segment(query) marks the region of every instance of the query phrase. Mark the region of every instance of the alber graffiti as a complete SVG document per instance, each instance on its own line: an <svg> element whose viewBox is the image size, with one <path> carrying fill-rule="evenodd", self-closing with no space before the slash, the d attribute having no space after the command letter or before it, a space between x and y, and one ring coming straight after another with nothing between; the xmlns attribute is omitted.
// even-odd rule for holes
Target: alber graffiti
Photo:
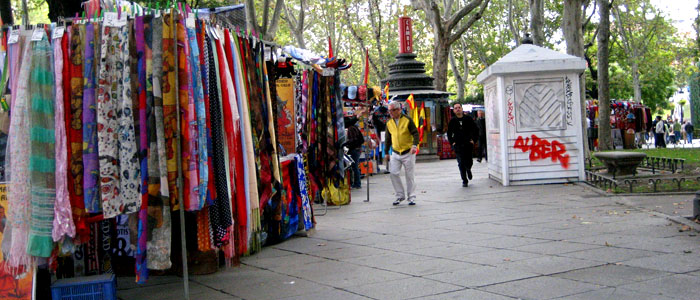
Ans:
<svg viewBox="0 0 700 300"><path fill-rule="evenodd" d="M529 152L529 161L536 161L550 158L552 162L559 162L563 168L568 169L570 156L566 152L566 146L563 144L556 140L549 141L540 138L533 134L529 137L524 138L518 135L513 148L522 150L524 152Z"/></svg>

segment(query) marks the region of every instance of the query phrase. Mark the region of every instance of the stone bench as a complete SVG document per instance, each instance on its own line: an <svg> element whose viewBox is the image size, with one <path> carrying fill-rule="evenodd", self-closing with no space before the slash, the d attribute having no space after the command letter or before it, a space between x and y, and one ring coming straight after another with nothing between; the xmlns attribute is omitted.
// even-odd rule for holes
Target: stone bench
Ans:
<svg viewBox="0 0 700 300"><path fill-rule="evenodd" d="M602 152L600 153L594 153L594 156L606 165L609 174L613 174L613 178L618 175L636 175L636 170L647 155L645 153L633 152Z"/></svg>

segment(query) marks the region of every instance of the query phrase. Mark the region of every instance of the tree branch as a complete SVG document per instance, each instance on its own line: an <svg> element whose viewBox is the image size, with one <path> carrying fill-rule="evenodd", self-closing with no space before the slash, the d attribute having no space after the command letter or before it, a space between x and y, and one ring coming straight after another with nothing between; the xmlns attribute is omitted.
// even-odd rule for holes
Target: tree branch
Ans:
<svg viewBox="0 0 700 300"><path fill-rule="evenodd" d="M520 41L521 39L519 33L516 29L513 22L513 6L512 1L514 0L508 0L508 22L511 33L512 34L516 44L516 46L520 46Z"/></svg>
<svg viewBox="0 0 700 300"><path fill-rule="evenodd" d="M486 0L482 2L478 12L470 16L470 17L462 27L453 34L449 36L447 44L450 45L460 38L464 32L468 29L478 20L482 17L485 10L490 0Z"/></svg>
<svg viewBox="0 0 700 300"><path fill-rule="evenodd" d="M490 1L488 0L485 1L481 0L473 0L463 7L456 13L449 18L445 24L445 29L447 32L451 32L467 14L468 14L481 4L484 7L482 2L487 3ZM446 14L448 13L446 10ZM483 13L483 8L482 10Z"/></svg>

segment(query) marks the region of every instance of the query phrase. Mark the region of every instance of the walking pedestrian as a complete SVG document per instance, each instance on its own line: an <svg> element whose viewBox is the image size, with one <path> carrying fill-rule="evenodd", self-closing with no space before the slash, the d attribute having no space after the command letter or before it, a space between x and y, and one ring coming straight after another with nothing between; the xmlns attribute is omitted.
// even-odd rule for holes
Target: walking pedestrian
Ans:
<svg viewBox="0 0 700 300"><path fill-rule="evenodd" d="M472 179L471 168L473 164L472 157L472 152L474 147L474 143L478 141L479 133L476 124L470 116L463 114L462 105L458 103L453 105L453 112L455 117L450 120L447 133L448 139L455 152L462 181L463 188L468 186L468 181Z"/></svg>
<svg viewBox="0 0 700 300"><path fill-rule="evenodd" d="M673 143L677 145L680 140L681 134L681 125L678 119L676 119L672 122L673 136Z"/></svg>
<svg viewBox="0 0 700 300"><path fill-rule="evenodd" d="M693 124L688 120L686 123L685 129L687 136L687 142L692 145L693 136L694 128Z"/></svg>
<svg viewBox="0 0 700 300"><path fill-rule="evenodd" d="M415 205L415 189L414 178L415 156L419 139L419 134L415 124L409 117L402 113L402 107L401 102L396 101L389 103L389 110L391 118L386 124L386 136L385 159L389 159L389 168L391 181L395 191L396 199L392 205L397 205L407 199L409 205ZM400 176L402 165L405 169L406 185L405 192ZM387 155L390 148L392 152L391 156Z"/></svg>

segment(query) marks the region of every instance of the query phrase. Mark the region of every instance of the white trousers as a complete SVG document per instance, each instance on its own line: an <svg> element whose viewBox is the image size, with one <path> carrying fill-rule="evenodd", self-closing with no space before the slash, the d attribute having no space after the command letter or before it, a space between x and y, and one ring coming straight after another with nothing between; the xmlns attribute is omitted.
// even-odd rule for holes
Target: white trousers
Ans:
<svg viewBox="0 0 700 300"><path fill-rule="evenodd" d="M416 155L409 153L403 155L393 152L389 162L389 170L391 179L397 198L408 199L414 199L415 197L414 171ZM400 173L402 166L405 168L407 189L405 191L400 177ZM408 194L408 198L406 198L406 194Z"/></svg>

